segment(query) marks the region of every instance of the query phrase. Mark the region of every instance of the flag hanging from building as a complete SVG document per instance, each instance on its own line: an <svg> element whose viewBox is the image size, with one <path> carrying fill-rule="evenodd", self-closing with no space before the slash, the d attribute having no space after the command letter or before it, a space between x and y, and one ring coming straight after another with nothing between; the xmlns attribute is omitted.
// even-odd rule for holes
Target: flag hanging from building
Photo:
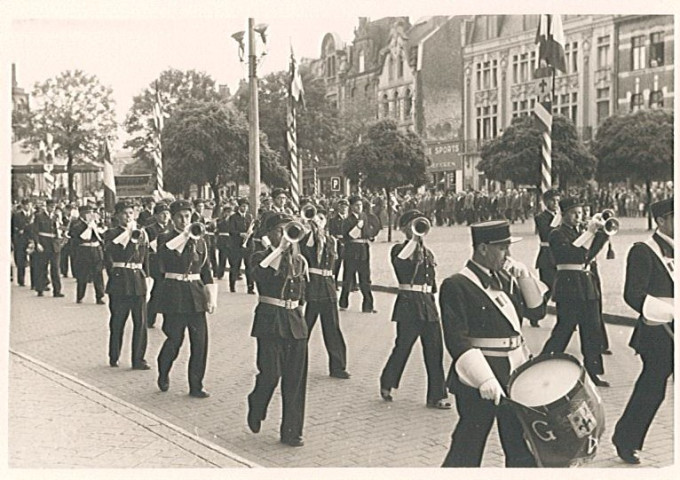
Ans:
<svg viewBox="0 0 680 480"><path fill-rule="evenodd" d="M105 211L113 213L116 199L116 192L114 172L108 140L104 140L103 165L104 204L105 208Z"/></svg>
<svg viewBox="0 0 680 480"><path fill-rule="evenodd" d="M161 99L160 93L157 82L155 88L155 97L153 107L153 116L154 128L152 153L153 157L156 180L156 189L160 192L162 192L164 188L163 171L161 138L164 122L164 116L163 105Z"/></svg>
<svg viewBox="0 0 680 480"><path fill-rule="evenodd" d="M561 15L540 15L536 38L536 42L539 46L538 51L538 59L540 68L540 61L543 60L550 66L566 74L565 49L564 51L565 39L561 19Z"/></svg>
<svg viewBox="0 0 680 480"><path fill-rule="evenodd" d="M301 78L294 55L293 50L291 45L290 69L289 96L287 115L287 145L290 161L291 187L291 198L294 208L298 211L300 202L300 197L302 193L302 178L300 164L297 147L297 135L296 114L297 106L300 105L304 106L304 92Z"/></svg>

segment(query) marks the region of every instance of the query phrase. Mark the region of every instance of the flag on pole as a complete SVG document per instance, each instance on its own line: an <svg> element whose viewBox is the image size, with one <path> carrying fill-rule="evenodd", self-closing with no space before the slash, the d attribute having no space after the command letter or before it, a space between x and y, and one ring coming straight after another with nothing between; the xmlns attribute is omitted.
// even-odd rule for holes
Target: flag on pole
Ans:
<svg viewBox="0 0 680 480"><path fill-rule="evenodd" d="M153 156L156 181L156 189L160 192L162 192L164 187L163 173L161 134L163 129L164 119L163 105L161 99L157 83L156 82L155 91L155 98L153 108L153 113L154 129L152 154Z"/></svg>
<svg viewBox="0 0 680 480"><path fill-rule="evenodd" d="M287 147L290 159L291 189L291 199L295 210L299 210L300 202L302 180L301 175L300 160L298 156L297 143L296 111L298 103L304 106L304 91L300 75L291 45L290 70L289 97L287 112Z"/></svg>
<svg viewBox="0 0 680 480"><path fill-rule="evenodd" d="M108 140L104 140L104 144L103 161L104 165L103 174L104 196L104 201L105 211L113 213L116 199L116 191L113 167L109 145Z"/></svg>
<svg viewBox="0 0 680 480"><path fill-rule="evenodd" d="M566 73L566 66L564 46L565 40L561 19L561 15L540 15L536 38L536 43L539 45L538 54L539 67L541 60L545 60L547 64L560 71Z"/></svg>
<svg viewBox="0 0 680 480"><path fill-rule="evenodd" d="M46 142L40 141L39 149L40 154L44 161L43 169L44 169L43 177L44 181L44 192L47 198L52 198L56 182L56 178L53 172L55 156L55 146L53 143L53 137L50 133L46 133Z"/></svg>

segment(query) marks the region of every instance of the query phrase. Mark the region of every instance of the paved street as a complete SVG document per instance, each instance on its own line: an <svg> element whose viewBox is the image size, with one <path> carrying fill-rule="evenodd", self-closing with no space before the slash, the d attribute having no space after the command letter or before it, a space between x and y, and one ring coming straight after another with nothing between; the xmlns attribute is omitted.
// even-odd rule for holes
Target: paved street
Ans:
<svg viewBox="0 0 680 480"><path fill-rule="evenodd" d="M210 316L210 347L205 387L213 394L206 401L189 398L187 380L188 340L185 344L171 375L170 392L160 393L156 386L155 359L164 337L159 328L150 330L147 360L155 367L150 371L130 370L130 326L126 334L120 369L107 366L108 306L96 306L90 289L83 305L75 305L75 280L64 279L66 299L38 298L29 289L12 286L10 345L15 352L28 355L95 388L253 462L270 467L438 467L447 451L456 412L425 409L425 373L420 345L416 345L393 404L383 402L378 395L378 379L394 340L394 326L389 320L394 296L387 293L376 293L377 315L359 314L359 293L351 295L350 310L340 315L348 347L350 381L330 379L319 326L314 330L310 344L310 361L304 447L295 449L279 444L280 395L276 392L260 435L250 433L246 425L246 397L253 385L255 372L255 341L249 334L256 297L243 294L244 286L235 294L226 293L226 282L222 282L217 315ZM614 386L601 390L608 424L593 467L625 467L615 455L610 439L613 424L623 409L641 365L627 344L632 328L625 326L608 326L614 356L605 357L606 378ZM650 432L642 455L644 466L667 466L673 464L673 384ZM12 466L31 461L50 465L48 457L30 454L25 424L15 418L9 439ZM468 251L465 227L435 228L433 242L440 236L464 239L439 257L439 272L452 272L451 262L461 264ZM10 398L13 402L31 396L21 380L27 366L14 360L10 365ZM527 328L526 335L532 351L540 350L555 319L548 316L539 329ZM502 455L496 433L492 433L484 458L483 467L502 467ZM54 421L66 414L78 416L69 399L51 400ZM373 263L386 258L388 243L376 243ZM536 243L532 240L512 246L516 257L525 261L520 245ZM576 335L567 351L580 357ZM623 262L627 248L619 248L617 262ZM387 275L386 266L376 269L376 278ZM45 434L47 444L52 437L57 449L59 437ZM186 457L187 466L197 466L198 460ZM87 466L104 466L94 461ZM107 431L103 423L99 436ZM609 274L604 282L615 281ZM132 424L129 435L136 435ZM533 245L525 247L533 254ZM79 459L73 465L84 465Z"/></svg>

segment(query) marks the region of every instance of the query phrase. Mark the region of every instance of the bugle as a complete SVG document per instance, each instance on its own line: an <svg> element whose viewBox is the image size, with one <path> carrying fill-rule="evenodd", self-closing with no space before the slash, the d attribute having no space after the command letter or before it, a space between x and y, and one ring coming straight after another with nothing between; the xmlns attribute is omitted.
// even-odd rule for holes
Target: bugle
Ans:
<svg viewBox="0 0 680 480"><path fill-rule="evenodd" d="M204 224L200 222L195 222L190 225L188 230L189 236L192 240L197 240L205 235L206 230Z"/></svg>
<svg viewBox="0 0 680 480"><path fill-rule="evenodd" d="M427 218L423 217L418 217L411 222L411 230L414 236L421 237L426 236L429 232L431 228L431 222Z"/></svg>
<svg viewBox="0 0 680 480"><path fill-rule="evenodd" d="M304 236L306 232L305 227L300 223L296 221L288 222L284 227L283 232L283 236L288 242L292 244L300 242Z"/></svg>

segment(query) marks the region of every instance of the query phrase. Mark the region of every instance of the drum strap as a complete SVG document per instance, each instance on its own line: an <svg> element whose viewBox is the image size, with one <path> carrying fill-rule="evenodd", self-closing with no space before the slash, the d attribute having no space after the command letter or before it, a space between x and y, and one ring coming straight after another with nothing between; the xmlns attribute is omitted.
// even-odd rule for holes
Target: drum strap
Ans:
<svg viewBox="0 0 680 480"><path fill-rule="evenodd" d="M509 322L514 330L519 334L521 334L520 320L515 309L514 305L505 292L501 291L492 291L488 288L484 288L481 282L475 273L471 271L468 267L464 267L460 273L471 281L476 286L491 300L494 305Z"/></svg>

